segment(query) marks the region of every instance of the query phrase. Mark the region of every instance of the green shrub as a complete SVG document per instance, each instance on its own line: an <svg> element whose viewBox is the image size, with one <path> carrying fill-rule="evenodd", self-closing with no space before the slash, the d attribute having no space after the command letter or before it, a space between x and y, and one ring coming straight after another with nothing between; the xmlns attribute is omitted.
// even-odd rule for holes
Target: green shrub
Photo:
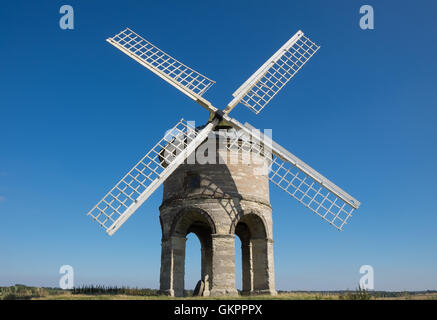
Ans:
<svg viewBox="0 0 437 320"><path fill-rule="evenodd" d="M340 294L339 297L340 300L369 300L371 299L371 295L368 292L368 291L363 288L360 287L362 286L358 286L358 288L353 292L348 291L344 294Z"/></svg>

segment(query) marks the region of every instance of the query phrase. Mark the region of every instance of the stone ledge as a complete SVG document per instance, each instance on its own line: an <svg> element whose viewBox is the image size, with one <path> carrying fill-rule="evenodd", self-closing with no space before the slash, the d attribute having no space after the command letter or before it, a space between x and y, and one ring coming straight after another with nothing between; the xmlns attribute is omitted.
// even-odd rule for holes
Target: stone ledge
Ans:
<svg viewBox="0 0 437 320"><path fill-rule="evenodd" d="M200 196L183 198L174 198L163 201L159 208L159 210L165 209L167 207L179 207L181 203L199 200L210 200L215 203L219 200L224 200L222 199L231 200L237 199L236 200L241 202L242 203L247 202L256 203L256 204L265 206L272 210L272 205L271 207L270 203L261 201L257 198L251 198L246 197L245 199L234 197L225 197L219 198L206 195L205 195Z"/></svg>

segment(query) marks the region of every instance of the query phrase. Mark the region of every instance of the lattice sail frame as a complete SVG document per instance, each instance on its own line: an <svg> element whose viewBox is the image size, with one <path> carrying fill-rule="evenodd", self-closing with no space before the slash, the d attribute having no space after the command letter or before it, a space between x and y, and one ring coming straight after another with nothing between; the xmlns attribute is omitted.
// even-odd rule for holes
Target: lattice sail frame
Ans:
<svg viewBox="0 0 437 320"><path fill-rule="evenodd" d="M272 183L276 185L336 228L341 231L344 226L352 215L354 210L359 208L360 202L351 196L328 179L302 161L248 123L242 124L235 120L225 115L226 120L235 128L240 130L241 142L230 145L235 148L239 147L247 151L260 153L270 158L269 174L269 178Z"/></svg>
<svg viewBox="0 0 437 320"><path fill-rule="evenodd" d="M325 187L319 182L290 162L279 157L273 145L268 139L263 139L259 134L256 140L243 131L236 131L229 141L227 148L230 151L240 151L247 154L256 154L267 158L269 176L269 180L323 219L339 230L345 225L355 209L352 205L345 201L335 194L329 186Z"/></svg>
<svg viewBox="0 0 437 320"><path fill-rule="evenodd" d="M266 106L279 91L283 88L320 48L320 47L304 35L303 31L299 31L291 38L268 60L242 85L233 94L234 98L229 107L233 108L232 104L236 104L241 103L257 114Z"/></svg>
<svg viewBox="0 0 437 320"><path fill-rule="evenodd" d="M270 181L279 187L290 195L336 228L341 230L353 213L354 209L350 204L346 202L326 188L314 179L289 162L285 161L275 155L274 154L270 168L269 177Z"/></svg>
<svg viewBox="0 0 437 320"><path fill-rule="evenodd" d="M191 153L208 135L218 122L210 123L200 133L182 119L176 126L165 135L146 156L131 169L128 173L88 214L104 228L108 234L112 235ZM346 224L354 209L358 208L360 203L283 148L273 142L273 151L270 144L266 149L265 142L256 143L250 142L250 135L240 135L241 139L236 139L228 146L229 150L241 149L248 152L262 153L271 160L269 179L275 184L339 230ZM234 98L224 112L224 118L232 123L235 128L241 129L245 126L226 116L239 101L256 113L260 112L282 88L320 48L300 31L299 31L262 66L233 94ZM218 110L201 97L215 82L188 67L164 52L128 28L108 40L107 41L209 110L214 113Z"/></svg>
<svg viewBox="0 0 437 320"><path fill-rule="evenodd" d="M172 129L168 131L160 141L97 203L97 204L88 214L105 229L108 234L112 235L147 199L165 180L195 149L200 143L204 141L217 122L210 123L205 128L198 132L191 123L181 119Z"/></svg>
<svg viewBox="0 0 437 320"><path fill-rule="evenodd" d="M251 154L254 153L268 158L269 168L269 180L312 211L328 222L337 229L341 230L353 213L354 209L350 204L342 199L309 175L290 162L279 157L273 145L267 139L263 139L259 134L255 140L243 131L238 131L228 145L228 151L236 150Z"/></svg>
<svg viewBox="0 0 437 320"><path fill-rule="evenodd" d="M130 29L128 27L114 36L107 39L108 42L135 60L184 93L194 100L196 100L204 94L215 82L177 60L160 49Z"/></svg>

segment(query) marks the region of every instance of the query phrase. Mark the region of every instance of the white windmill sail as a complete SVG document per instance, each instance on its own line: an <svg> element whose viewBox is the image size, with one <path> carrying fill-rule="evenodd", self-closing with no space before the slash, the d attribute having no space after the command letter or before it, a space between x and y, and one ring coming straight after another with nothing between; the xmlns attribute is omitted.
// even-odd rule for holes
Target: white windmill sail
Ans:
<svg viewBox="0 0 437 320"><path fill-rule="evenodd" d="M291 38L238 89L233 94L234 98L222 112L201 96L214 84L214 82L170 56L131 30L125 29L107 41L206 108L215 117L199 132L183 119L158 142L97 204L88 214L104 228L109 235L113 234L207 137L222 119L258 143L254 144L240 138L240 132L231 147L246 149L251 152L260 152L271 158L270 180L282 189L339 230L345 225L355 209L360 206L360 202L285 149L248 124L243 125L227 115L240 102L256 113L260 112L282 88L320 48L300 31Z"/></svg>
<svg viewBox="0 0 437 320"><path fill-rule="evenodd" d="M318 51L320 47L306 37L302 31L299 31L291 38L246 81L232 94L234 98L228 105L225 111L227 114L240 102L257 114L269 103L272 99L294 76L313 55Z"/></svg>
<svg viewBox="0 0 437 320"><path fill-rule="evenodd" d="M337 187L333 187L333 183L318 173L307 165L305 165L305 169L310 169L322 179L317 179L315 174L307 174L308 170L303 170L304 167L292 163L289 159L280 157L275 154L273 157L269 178L272 182L322 218L338 229L341 230L351 216L354 210L358 208L357 201L352 202L348 201L343 197L344 191Z"/></svg>
<svg viewBox="0 0 437 320"><path fill-rule="evenodd" d="M108 42L139 63L196 101L212 86L215 82L177 60L160 49L130 29L128 27L114 36L107 39Z"/></svg>
<svg viewBox="0 0 437 320"><path fill-rule="evenodd" d="M109 235L113 235L120 227L150 196L177 168L194 151L197 146L205 140L218 121L215 120L207 125L199 132L189 123L181 119L117 184L106 194L88 214L105 229Z"/></svg>
<svg viewBox="0 0 437 320"><path fill-rule="evenodd" d="M275 142L247 123L243 125L236 120L225 115L225 119L237 129L244 132L259 144L267 145L273 154L270 170L269 178L272 182L336 228L341 230L351 216L354 210L360 206L360 202L308 165Z"/></svg>

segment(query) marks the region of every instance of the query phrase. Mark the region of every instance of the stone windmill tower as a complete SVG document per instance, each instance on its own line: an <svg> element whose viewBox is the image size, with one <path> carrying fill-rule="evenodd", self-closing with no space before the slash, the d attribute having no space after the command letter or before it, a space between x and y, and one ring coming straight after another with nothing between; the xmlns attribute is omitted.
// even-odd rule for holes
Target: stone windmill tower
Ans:
<svg viewBox="0 0 437 320"><path fill-rule="evenodd" d="M219 131L213 131L205 144L209 144L206 153L215 147L216 155L206 164L181 164L164 183L164 191L163 202L160 208L160 219L162 231L161 289L171 295L183 295L184 285L185 244L187 234L191 232L196 234L201 244L201 275L207 288L211 288L211 295L229 295L236 294L234 274L235 270L235 261L234 236L238 236L242 242L243 294L261 293L266 294L275 294L273 257L272 212L269 200L268 156L248 150L243 153L240 148L227 148L228 144L238 138L229 134L227 128ZM252 142L246 142L247 146Z"/></svg>
<svg viewBox="0 0 437 320"><path fill-rule="evenodd" d="M185 242L187 233L195 233L201 242L202 258L201 275L205 285L205 295L235 295L235 263L234 237L238 236L242 242L243 294L275 294L273 246L272 210L269 200L269 181L275 184L340 231L360 203L333 183L268 137L248 124L242 124L227 114L240 102L258 114L282 88L320 48L300 31L292 37L269 59L233 94L233 98L222 112L201 96L212 86L214 82L170 56L131 30L125 29L107 41L188 96L210 112L209 121L202 127L196 128L192 123L181 120L106 194L88 214L111 235L137 210L160 185L164 183L164 194L160 212L160 219L162 230L162 244L160 289L169 295L182 296L184 289Z"/></svg>

